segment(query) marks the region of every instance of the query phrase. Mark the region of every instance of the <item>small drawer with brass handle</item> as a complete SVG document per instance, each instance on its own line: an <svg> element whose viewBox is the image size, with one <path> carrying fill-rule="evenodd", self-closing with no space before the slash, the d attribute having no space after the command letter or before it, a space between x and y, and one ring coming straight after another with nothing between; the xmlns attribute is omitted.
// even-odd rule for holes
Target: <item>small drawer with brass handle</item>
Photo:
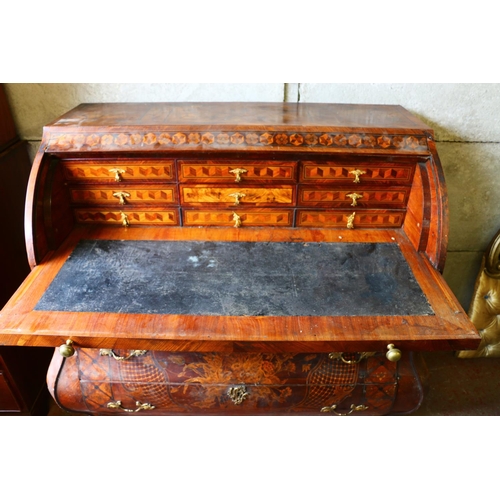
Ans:
<svg viewBox="0 0 500 500"><path fill-rule="evenodd" d="M87 209L76 209L74 210L76 220L81 223L95 223L127 226L132 225L158 225L175 226L179 224L179 219L178 210L174 208L170 209L141 209L137 210L129 209L117 210L95 209L90 207Z"/></svg>
<svg viewBox="0 0 500 500"><path fill-rule="evenodd" d="M243 187L236 189L234 187L206 185L182 185L180 189L181 204L193 206L218 204L231 205L238 205L243 202L246 205L263 206L292 205L294 201L294 186L247 187Z"/></svg>
<svg viewBox="0 0 500 500"><path fill-rule="evenodd" d="M175 187L170 184L165 186L129 186L125 189L118 190L106 187L98 187L94 186L85 188L73 187L70 191L71 200L73 204L88 205L126 205L139 205L144 204L167 205L177 203L177 195Z"/></svg>
<svg viewBox="0 0 500 500"><path fill-rule="evenodd" d="M182 211L183 223L184 226L223 226L244 227L267 226L272 226L291 227L293 224L293 210L265 209L248 209L238 208L236 211L232 210L220 210L186 209Z"/></svg>
<svg viewBox="0 0 500 500"><path fill-rule="evenodd" d="M401 227L403 223L405 215L405 210L369 210L361 209L354 212L338 210L311 210L299 209L297 212L296 225L300 227L329 227L353 229L358 228L394 228Z"/></svg>

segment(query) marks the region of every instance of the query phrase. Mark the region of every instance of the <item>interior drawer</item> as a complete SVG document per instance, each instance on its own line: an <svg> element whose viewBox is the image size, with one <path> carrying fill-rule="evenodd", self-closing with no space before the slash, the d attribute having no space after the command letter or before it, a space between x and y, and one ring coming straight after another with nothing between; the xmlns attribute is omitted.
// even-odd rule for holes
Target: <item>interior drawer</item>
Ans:
<svg viewBox="0 0 500 500"><path fill-rule="evenodd" d="M74 209L76 222L85 223L112 224L125 226L138 224L139 225L167 225L174 226L179 224L179 215L177 209L162 209L164 208L135 210L129 209L118 210L94 209L91 208L87 209Z"/></svg>
<svg viewBox="0 0 500 500"><path fill-rule="evenodd" d="M392 228L401 227L403 223L405 215L405 210L370 210L359 208L350 211L344 210L297 210L296 222L296 226L301 227L329 227L353 229L358 228Z"/></svg>
<svg viewBox="0 0 500 500"><path fill-rule="evenodd" d="M122 205L161 204L174 204L178 203L176 185L155 186L147 187L149 186L119 185L117 184L109 187L105 186L100 187L94 186L90 187L74 187L70 189L70 195L72 203L76 204L97 205L103 204Z"/></svg>
<svg viewBox="0 0 500 500"><path fill-rule="evenodd" d="M293 217L294 211L291 209L245 209L238 207L234 207L234 210L228 210L182 209L182 215L183 225L188 226L230 226L237 227L260 226L272 226L291 227L293 224Z"/></svg>

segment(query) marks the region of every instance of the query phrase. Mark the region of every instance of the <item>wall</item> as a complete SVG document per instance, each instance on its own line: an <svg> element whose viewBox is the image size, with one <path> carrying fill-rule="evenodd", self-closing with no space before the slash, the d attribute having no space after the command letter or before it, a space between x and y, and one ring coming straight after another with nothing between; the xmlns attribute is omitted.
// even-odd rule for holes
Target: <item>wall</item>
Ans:
<svg viewBox="0 0 500 500"><path fill-rule="evenodd" d="M33 154L41 140L42 126L82 102L222 101L324 102L386 104L400 104L415 114L435 130L438 150L446 177L449 197L450 219L449 251L444 277L467 311L482 254L493 235L500 229L500 205L497 201L500 191L500 177L497 173L500 165L500 84L363 83L219 84L24 84L9 83L5 87L21 137L29 141Z"/></svg>

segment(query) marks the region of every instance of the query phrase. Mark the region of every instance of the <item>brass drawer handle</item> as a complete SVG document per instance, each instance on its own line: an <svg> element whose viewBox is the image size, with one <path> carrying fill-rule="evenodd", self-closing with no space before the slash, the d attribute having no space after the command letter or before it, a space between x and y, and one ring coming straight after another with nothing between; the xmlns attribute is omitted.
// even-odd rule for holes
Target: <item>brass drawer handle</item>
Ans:
<svg viewBox="0 0 500 500"><path fill-rule="evenodd" d="M234 227L237 228L241 227L242 223L241 217L237 214L233 212L233 215Z"/></svg>
<svg viewBox="0 0 500 500"><path fill-rule="evenodd" d="M237 385L239 386L230 387L227 392L228 395L232 401L235 405L240 405L246 398L249 394L246 390L246 389L245 385Z"/></svg>
<svg viewBox="0 0 500 500"><path fill-rule="evenodd" d="M353 193L351 194L347 194L347 197L351 199L352 201L351 206L355 207L356 205L357 207L357 200L363 198L363 195L361 195L357 193Z"/></svg>
<svg viewBox="0 0 500 500"><path fill-rule="evenodd" d="M145 350L133 350L126 356L118 356L114 353L112 349L100 349L100 356L106 356L113 357L115 360L120 361L125 361L133 357L139 357L144 355L149 351Z"/></svg>
<svg viewBox="0 0 500 500"><path fill-rule="evenodd" d="M248 172L247 170L241 168L237 168L229 171L230 173L235 175L235 182L241 182L241 179L242 181L241 175Z"/></svg>
<svg viewBox="0 0 500 500"><path fill-rule="evenodd" d="M353 360L348 360L343 357L344 352L333 352L328 355L331 360L335 360L340 359L343 363L348 364L358 364L364 359L372 356L375 355L375 352L361 352L356 354L358 354L358 358Z"/></svg>
<svg viewBox="0 0 500 500"><path fill-rule="evenodd" d="M130 224L128 217L124 212L121 212L122 225L126 227L128 227Z"/></svg>
<svg viewBox="0 0 500 500"><path fill-rule="evenodd" d="M400 349L395 348L394 344L389 344L387 347L388 351L386 354L386 358L390 361L394 362L398 362L401 358L402 357L402 353Z"/></svg>
<svg viewBox="0 0 500 500"><path fill-rule="evenodd" d="M121 205L125 205L127 201L127 200L125 199L130 197L130 193L126 192L118 191L120 192L115 192L114 191L113 196L119 198L119 204Z"/></svg>
<svg viewBox="0 0 500 500"><path fill-rule="evenodd" d="M117 168L111 168L113 169L109 169L109 172L113 174L114 173L114 179L116 182L120 182L123 180L121 176L121 175L125 173L125 170Z"/></svg>
<svg viewBox="0 0 500 500"><path fill-rule="evenodd" d="M349 217L348 215L347 222L347 229L354 229L354 220L356 213L357 212L353 212Z"/></svg>
<svg viewBox="0 0 500 500"><path fill-rule="evenodd" d="M340 413L336 411L337 407L335 404L331 406L323 407L320 412L326 413L328 412L333 413L338 416L346 416L350 415L354 412L363 411L365 411L369 409L369 407L364 405L356 405L352 404L350 407L350 411L347 412L349 413Z"/></svg>
<svg viewBox="0 0 500 500"><path fill-rule="evenodd" d="M360 176L367 173L366 172L359 169L356 169L349 172L350 175L354 175L355 177L353 182L356 183L360 183Z"/></svg>
<svg viewBox="0 0 500 500"><path fill-rule="evenodd" d="M246 196L244 193L236 192L238 193L233 193L229 194L229 196L235 198L234 206L235 204L236 206L240 204L240 199Z"/></svg>
<svg viewBox="0 0 500 500"><path fill-rule="evenodd" d="M120 409L125 412L129 413L133 413L138 412L142 410L151 410L155 409L155 406L154 406L149 403L141 403L138 401L136 401L136 409L128 409L123 407L121 402L119 399L118 401L114 401L110 402L107 404L107 408L112 409Z"/></svg>

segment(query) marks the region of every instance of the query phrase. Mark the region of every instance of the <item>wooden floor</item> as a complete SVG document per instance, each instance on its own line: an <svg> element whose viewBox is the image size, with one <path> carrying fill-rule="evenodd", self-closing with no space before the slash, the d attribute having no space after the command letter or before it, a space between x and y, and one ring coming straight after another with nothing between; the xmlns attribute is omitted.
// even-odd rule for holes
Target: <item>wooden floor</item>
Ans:
<svg viewBox="0 0 500 500"><path fill-rule="evenodd" d="M422 405L412 416L500 416L500 358L458 359L450 352L436 352L434 353L426 353L424 356L429 372L427 395ZM48 415L53 416L71 416L59 408L55 403L51 403Z"/></svg>

